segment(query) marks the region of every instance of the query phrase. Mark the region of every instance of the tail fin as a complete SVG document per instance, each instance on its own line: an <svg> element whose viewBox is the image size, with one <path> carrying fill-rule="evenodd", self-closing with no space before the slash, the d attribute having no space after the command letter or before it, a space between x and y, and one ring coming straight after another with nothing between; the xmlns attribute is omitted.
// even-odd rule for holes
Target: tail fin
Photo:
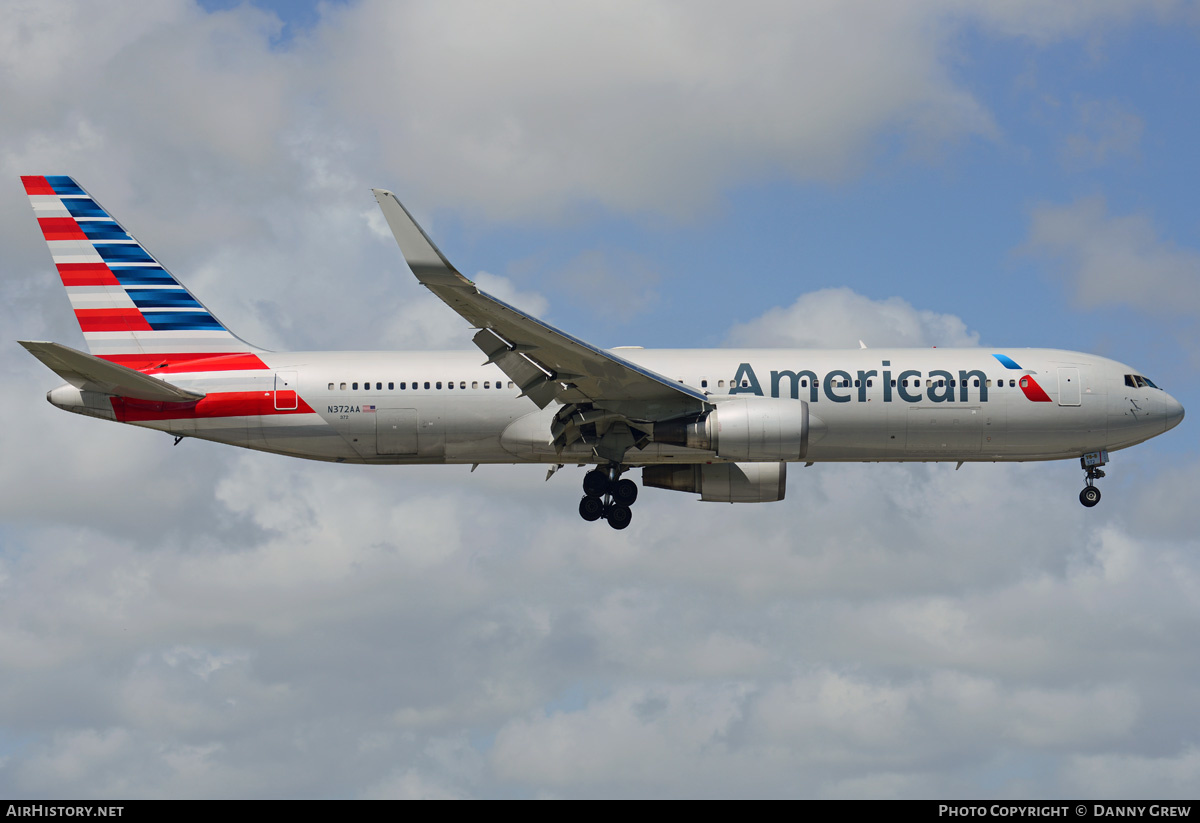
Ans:
<svg viewBox="0 0 1200 823"><path fill-rule="evenodd" d="M81 187L69 176L25 176L21 178L92 355L136 369L163 368L178 372L186 362L239 355L251 355L259 350L236 337Z"/></svg>

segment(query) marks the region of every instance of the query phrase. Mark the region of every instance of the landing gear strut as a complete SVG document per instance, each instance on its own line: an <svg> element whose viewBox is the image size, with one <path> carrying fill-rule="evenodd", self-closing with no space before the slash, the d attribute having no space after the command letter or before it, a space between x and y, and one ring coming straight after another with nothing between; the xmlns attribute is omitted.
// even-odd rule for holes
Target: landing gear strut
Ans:
<svg viewBox="0 0 1200 823"><path fill-rule="evenodd" d="M632 517L630 506L634 503L638 495L638 487L632 480L619 478L624 468L617 464L611 464L606 468L596 468L586 473L583 482L584 496L579 503L579 514L585 520L591 522L604 518L613 529L622 530L630 524Z"/></svg>
<svg viewBox="0 0 1200 823"><path fill-rule="evenodd" d="M1101 451L1087 454L1081 457L1081 466L1085 471L1085 487L1080 493L1079 498L1082 505L1089 508L1094 506L1101 500L1101 491L1093 485L1095 481L1104 477L1105 473L1100 467L1107 463L1107 451Z"/></svg>

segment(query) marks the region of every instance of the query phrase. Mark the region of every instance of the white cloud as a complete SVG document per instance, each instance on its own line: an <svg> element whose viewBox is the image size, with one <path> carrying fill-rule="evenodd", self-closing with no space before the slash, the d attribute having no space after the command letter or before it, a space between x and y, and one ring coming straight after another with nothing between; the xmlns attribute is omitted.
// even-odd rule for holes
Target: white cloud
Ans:
<svg viewBox="0 0 1200 823"><path fill-rule="evenodd" d="M963 320L956 316L917 309L899 296L877 301L856 293L848 288L828 288L802 295L788 308L773 308L754 320L733 326L726 341L728 345L751 347L834 348L856 348L861 340L871 347L975 346L979 344L978 333L968 331Z"/></svg>
<svg viewBox="0 0 1200 823"><path fill-rule="evenodd" d="M1072 760L1065 769L1064 782L1078 796L1105 798L1154 797L1178 798L1194 796L1194 788L1200 780L1200 750L1192 745L1167 755L1115 755L1109 754L1079 757Z"/></svg>
<svg viewBox="0 0 1200 823"><path fill-rule="evenodd" d="M1040 204L1032 210L1029 238L1021 251L1051 260L1056 274L1072 286L1077 303L1088 308L1104 305L1124 304L1157 314L1195 313L1200 310L1200 251L1181 247L1162 237L1148 215L1111 216L1103 198L1094 195L1066 205Z"/></svg>

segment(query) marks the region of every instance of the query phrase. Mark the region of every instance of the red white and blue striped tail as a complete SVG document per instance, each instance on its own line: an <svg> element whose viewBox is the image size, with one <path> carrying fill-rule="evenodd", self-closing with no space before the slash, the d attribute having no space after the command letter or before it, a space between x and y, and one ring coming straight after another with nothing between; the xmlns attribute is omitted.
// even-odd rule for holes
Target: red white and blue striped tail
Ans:
<svg viewBox="0 0 1200 823"><path fill-rule="evenodd" d="M192 371L262 368L257 349L235 336L70 176L22 176L22 180L91 354L139 370Z"/></svg>

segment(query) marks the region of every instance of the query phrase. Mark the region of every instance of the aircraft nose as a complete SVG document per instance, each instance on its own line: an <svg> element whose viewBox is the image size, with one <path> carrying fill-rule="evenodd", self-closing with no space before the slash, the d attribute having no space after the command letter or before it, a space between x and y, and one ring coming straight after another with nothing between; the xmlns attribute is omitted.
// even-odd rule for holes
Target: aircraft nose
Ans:
<svg viewBox="0 0 1200 823"><path fill-rule="evenodd" d="M1179 424L1185 416L1185 412L1183 406L1173 397L1168 395L1164 403L1165 411L1165 426L1164 431L1170 430Z"/></svg>

